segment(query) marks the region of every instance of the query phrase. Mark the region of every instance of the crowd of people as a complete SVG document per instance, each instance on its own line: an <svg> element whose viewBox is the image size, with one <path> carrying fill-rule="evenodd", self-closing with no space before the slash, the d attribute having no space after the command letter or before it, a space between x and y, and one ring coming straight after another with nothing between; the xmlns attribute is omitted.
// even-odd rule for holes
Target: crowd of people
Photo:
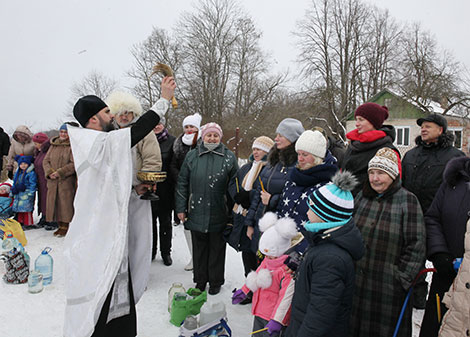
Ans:
<svg viewBox="0 0 470 337"><path fill-rule="evenodd" d="M80 98L73 109L77 122L64 123L52 139L42 132L34 134L25 126L18 126L11 139L0 129L0 146L10 181L0 184L0 212L3 217L14 216L24 229L44 228L65 239L68 277L64 335L73 337L77 331L89 336L136 336L136 305L145 290L150 264L159 250L164 265L171 266L172 225L183 224L191 259L185 269L192 270L195 287L212 295L218 294L224 284L226 243L240 253L247 282L232 294L232 304L251 305L255 336L412 336L412 307L425 310L420 336L458 336L453 331L469 333L469 289L468 231L470 212L470 159L453 146L445 117L435 114L416 120L421 129L414 148L403 156L394 145L395 131L393 126L384 124L389 115L387 107L372 103L361 104L355 111L355 129L346 135L350 142L344 149L321 129L306 130L296 118L284 118L273 132L274 140L265 134L253 139L252 152L247 163L239 168L237 158L222 141L224 132L215 121L201 125L201 115L195 114L184 118L180 135L171 135L166 126L166 114L176 86L171 76L162 80L161 98L145 113L136 97L126 92L114 92L104 99L91 95ZM419 276L427 259L433 262L435 270L426 303L427 286ZM154 185L138 180L139 172L163 172L167 179ZM144 200L139 197L150 189L156 192L157 200ZM36 192L39 222L33 222ZM102 238L100 242L88 239L95 233ZM453 265L466 254L460 269ZM92 189L98 181L103 188L98 192Z"/></svg>

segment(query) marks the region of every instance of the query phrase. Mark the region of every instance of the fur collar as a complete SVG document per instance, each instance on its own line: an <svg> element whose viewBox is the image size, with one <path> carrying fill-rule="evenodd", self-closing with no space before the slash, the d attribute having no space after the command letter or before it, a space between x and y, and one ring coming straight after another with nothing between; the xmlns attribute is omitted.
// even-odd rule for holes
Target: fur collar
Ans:
<svg viewBox="0 0 470 337"><path fill-rule="evenodd" d="M285 166L290 166L294 164L297 160L297 154L295 150L295 142L282 150L278 150L275 144L268 154L268 163L273 167L279 162Z"/></svg>
<svg viewBox="0 0 470 337"><path fill-rule="evenodd" d="M463 157L458 157L453 159L449 161L444 171L443 177L445 182L452 187L456 185L460 179L462 179L467 182L470 181L470 158L465 156L461 156Z"/></svg>
<svg viewBox="0 0 470 337"><path fill-rule="evenodd" d="M51 145L58 146L70 146L70 140L62 141L61 140L58 135L50 140Z"/></svg>
<svg viewBox="0 0 470 337"><path fill-rule="evenodd" d="M447 132L442 134L441 134L438 139L437 143L434 143L428 144L422 141L421 136L417 136L415 140L416 145L418 146L422 146L425 148L430 148L428 149L437 148L444 148L448 147L453 146L454 136L452 133Z"/></svg>

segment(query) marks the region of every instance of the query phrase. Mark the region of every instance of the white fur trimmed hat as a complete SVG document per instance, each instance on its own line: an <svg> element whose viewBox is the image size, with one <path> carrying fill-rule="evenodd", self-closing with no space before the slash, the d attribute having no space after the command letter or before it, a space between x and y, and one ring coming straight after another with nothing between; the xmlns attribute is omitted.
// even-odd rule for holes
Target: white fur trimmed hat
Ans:
<svg viewBox="0 0 470 337"><path fill-rule="evenodd" d="M368 170L375 169L383 171L388 174L391 178L395 180L399 174L399 170L397 154L395 151L390 148L382 148L377 151L375 155L369 162L368 166Z"/></svg>
<svg viewBox="0 0 470 337"><path fill-rule="evenodd" d="M253 143L252 145L252 149L256 148L261 150L267 153L270 151L274 144L274 141L270 138L266 136L261 136L257 138L256 138Z"/></svg>
<svg viewBox="0 0 470 337"><path fill-rule="evenodd" d="M195 113L195 114L185 117L182 124L183 128L188 125L191 125L195 127L199 130L201 129L201 124L202 118L200 114L199 113Z"/></svg>
<svg viewBox="0 0 470 337"><path fill-rule="evenodd" d="M143 109L140 103L136 97L129 93L121 91L114 91L107 97L105 101L109 108L111 113L115 115L119 115L125 112L132 112L134 115L134 117L139 117L142 113Z"/></svg>
<svg viewBox="0 0 470 337"><path fill-rule="evenodd" d="M263 233L259 242L259 249L262 254L272 257L278 257L284 254L291 246L291 239L295 237L298 233L295 221L293 219L286 217L278 219L276 213L268 212L259 220L259 228Z"/></svg>
<svg viewBox="0 0 470 337"><path fill-rule="evenodd" d="M327 147L327 143L326 139L321 132L317 131L307 130L301 134L297 141L295 145L295 150L297 151L302 150L322 159L324 159L326 153Z"/></svg>

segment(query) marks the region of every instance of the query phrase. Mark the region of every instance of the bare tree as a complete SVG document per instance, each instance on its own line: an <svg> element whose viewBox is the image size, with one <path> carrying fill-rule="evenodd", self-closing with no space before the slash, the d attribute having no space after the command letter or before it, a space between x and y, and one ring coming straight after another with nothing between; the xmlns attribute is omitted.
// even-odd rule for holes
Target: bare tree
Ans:
<svg viewBox="0 0 470 337"><path fill-rule="evenodd" d="M460 77L459 79L460 66L459 62L455 61L451 54L447 51L439 52L435 38L428 32L422 30L418 24L414 24L407 32L403 39L402 46L401 72L400 89L403 95L411 99L421 106L423 109L428 110L427 106L430 101L441 101L443 97L453 97L460 96L459 89Z"/></svg>
<svg viewBox="0 0 470 337"><path fill-rule="evenodd" d="M96 95L104 100L110 93L118 87L118 81L111 78L100 72L95 70L91 71L78 82L73 83L70 89L71 95L66 107L65 117L69 118L73 118L72 110L74 105L79 98L86 95Z"/></svg>
<svg viewBox="0 0 470 337"><path fill-rule="evenodd" d="M132 52L134 59L134 66L127 74L136 81L133 91L146 105L150 106L158 96L159 78L150 76L154 63L161 62L169 64L174 70L178 87L177 96L180 114L173 114L171 118L177 120L182 114L198 112L204 117L223 122L222 118L229 115L240 116L252 115L260 112L286 78L286 74L278 74L274 75L269 72L269 56L262 51L259 45L261 34L250 17L232 0L201 0L194 5L193 11L184 12L178 21L176 28L170 33L156 28L145 41L134 46Z"/></svg>
<svg viewBox="0 0 470 337"><path fill-rule="evenodd" d="M114 90L118 87L118 82L100 72L93 70L84 77L80 82L76 82L72 85L71 89L71 93L72 99L78 99L79 97L92 94L104 99Z"/></svg>
<svg viewBox="0 0 470 337"><path fill-rule="evenodd" d="M399 45L402 32L401 28L389 14L387 10L384 11L374 7L370 14L370 23L368 27L368 33L364 35L362 43L365 45L364 52L360 57L360 63L361 70L358 79L360 98L362 102L366 101L385 88L391 88L395 86L398 76L398 72L397 65L399 61L400 50Z"/></svg>
<svg viewBox="0 0 470 337"><path fill-rule="evenodd" d="M160 87L161 79L157 76L151 76L153 67L158 62L167 64L173 69L176 78L180 65L181 46L177 38L169 35L166 31L162 29L154 28L152 32L148 38L142 42L134 45L131 50L134 61L133 67L127 72L127 76L135 80L135 84L132 89L133 93L140 99L145 109L153 105L160 95ZM180 96L178 90L176 96Z"/></svg>
<svg viewBox="0 0 470 337"><path fill-rule="evenodd" d="M319 0L312 2L312 7L308 10L303 20L299 22L297 31L298 45L300 50L299 61L302 66L302 72L305 77L310 80L315 91L319 90L326 101L328 114L327 118L331 123L334 132L342 132L342 125L350 112L357 104L359 75L361 71L360 58L365 48L363 41L364 37L367 33L366 25L369 14L368 8L358 0Z"/></svg>

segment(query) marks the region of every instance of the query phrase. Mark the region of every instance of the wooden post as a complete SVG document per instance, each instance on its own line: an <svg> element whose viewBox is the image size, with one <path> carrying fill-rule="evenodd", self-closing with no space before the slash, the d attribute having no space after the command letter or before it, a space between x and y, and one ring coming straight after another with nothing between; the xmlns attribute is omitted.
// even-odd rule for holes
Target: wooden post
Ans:
<svg viewBox="0 0 470 337"><path fill-rule="evenodd" d="M235 154L238 160L239 157L239 134L240 130L239 127L236 127L235 134Z"/></svg>

